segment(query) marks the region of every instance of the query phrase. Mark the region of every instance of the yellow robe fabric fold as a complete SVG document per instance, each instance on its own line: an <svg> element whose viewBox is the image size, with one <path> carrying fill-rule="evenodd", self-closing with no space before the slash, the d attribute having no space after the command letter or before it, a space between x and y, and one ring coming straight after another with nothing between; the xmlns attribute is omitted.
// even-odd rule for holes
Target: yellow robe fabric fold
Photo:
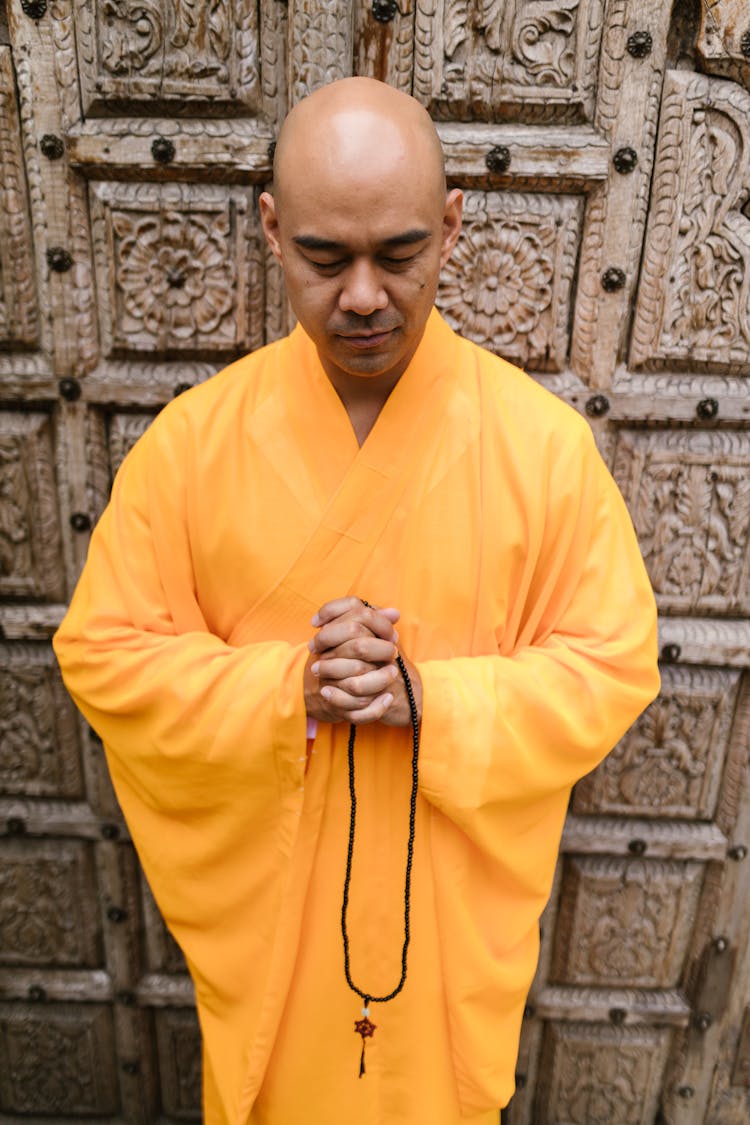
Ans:
<svg viewBox="0 0 750 1125"><path fill-rule="evenodd" d="M599 761L658 690L654 604L629 517L583 420L517 369L460 338L433 312L418 351L361 447L303 329L235 364L167 406L123 463L73 601L54 643L68 689L104 742L115 788L152 889L193 975L204 1041L204 1100L207 1125L413 1125L488 1125L511 1096L520 1022L538 951L538 919L548 896L571 784ZM313 612L326 600L349 593L401 609L400 643L419 668L424 694L408 978L403 992L390 1004L372 1006L377 1033L368 1045L366 1078L358 1079L360 1002L344 982L340 915L348 831L347 726L322 724L308 755L302 679ZM357 742L358 819L349 920L353 978L366 992L388 992L399 980L410 775L410 732L376 725L359 730Z"/></svg>

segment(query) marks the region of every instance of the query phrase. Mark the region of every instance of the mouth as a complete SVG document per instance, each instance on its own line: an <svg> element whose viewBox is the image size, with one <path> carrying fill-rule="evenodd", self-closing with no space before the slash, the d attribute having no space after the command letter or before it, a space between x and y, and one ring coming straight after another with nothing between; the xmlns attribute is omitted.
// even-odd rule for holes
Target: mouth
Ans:
<svg viewBox="0 0 750 1125"><path fill-rule="evenodd" d="M350 334L338 333L339 337L347 342L346 344L355 348L364 350L378 347L384 343L391 335L394 329L390 329L383 331L377 332Z"/></svg>

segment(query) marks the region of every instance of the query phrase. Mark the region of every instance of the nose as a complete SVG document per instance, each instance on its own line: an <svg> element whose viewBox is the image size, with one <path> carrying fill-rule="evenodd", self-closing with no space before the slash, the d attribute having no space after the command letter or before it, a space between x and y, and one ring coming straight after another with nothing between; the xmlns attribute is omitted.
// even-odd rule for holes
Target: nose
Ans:
<svg viewBox="0 0 750 1125"><path fill-rule="evenodd" d="M373 262L355 259L345 273L343 286L339 298L339 306L342 311L351 312L361 316L367 316L378 310L387 307L389 298L383 287L379 269Z"/></svg>

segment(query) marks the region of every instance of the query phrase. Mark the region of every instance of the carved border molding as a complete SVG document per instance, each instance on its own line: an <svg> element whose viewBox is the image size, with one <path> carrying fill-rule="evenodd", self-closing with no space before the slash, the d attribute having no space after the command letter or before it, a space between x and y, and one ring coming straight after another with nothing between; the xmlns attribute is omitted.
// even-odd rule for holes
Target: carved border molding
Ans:
<svg viewBox="0 0 750 1125"><path fill-rule="evenodd" d="M243 120L220 119L186 120L163 118L141 118L89 121L75 125L68 133L68 149L70 164L91 179L112 179L149 180L149 172L160 181L167 179L220 179L222 183L261 182L271 177L270 146L275 136L269 125L257 119ZM159 163L153 156L152 145L163 137L174 145L174 155L168 164Z"/></svg>
<svg viewBox="0 0 750 1125"><path fill-rule="evenodd" d="M659 642L662 653L666 647L675 646L678 654L676 659L691 664L713 664L744 668L750 667L750 620L725 620L675 617L659 619Z"/></svg>
<svg viewBox="0 0 750 1125"><path fill-rule="evenodd" d="M624 820L618 818L568 815L562 835L562 852L572 854L626 856L631 863L647 862L651 859L722 860L726 858L727 839L717 826L709 823L690 823L650 820L635 818Z"/></svg>
<svg viewBox="0 0 750 1125"><path fill-rule="evenodd" d="M289 0L288 28L290 41L289 50L289 101L292 106L314 90L335 80L353 74L353 35L354 5L341 0Z"/></svg>
<svg viewBox="0 0 750 1125"><path fill-rule="evenodd" d="M2 230L0 234L0 337L7 343L30 345L37 343L38 330L35 279L30 267L33 260L33 252L26 183L15 92L15 82L9 49L0 47L0 175L3 187Z"/></svg>
<svg viewBox="0 0 750 1125"><path fill-rule="evenodd" d="M524 186L536 191L565 192L589 191L606 181L610 171L610 145L596 130L585 126L570 128L551 126L541 130L536 126L508 124L502 127L496 124L437 122L437 130L444 148L447 178L457 185L517 187ZM486 158L498 145L508 149L508 167L506 172L491 172Z"/></svg>
<svg viewBox="0 0 750 1125"><path fill-rule="evenodd" d="M629 175L613 174L589 197L583 234L570 365L593 388L609 387L624 341L628 319L627 310L634 291L646 218L670 10L669 4L650 4L647 14L636 0L609 0L600 61L597 109L593 124L610 145L611 156L622 146L636 146L638 163ZM627 50L627 38L634 28L651 33L653 50L646 58L633 59ZM618 292L604 292L601 275L610 266L624 270L626 282Z"/></svg>
<svg viewBox="0 0 750 1125"><path fill-rule="evenodd" d="M571 1019L594 1024L605 1022L603 1030L607 1035L617 1035L618 1031L609 1024L610 1013L613 1008L625 1011L625 1024L648 1024L676 1026L686 1026L689 1020L690 1008L684 996L679 990L667 989L604 989L546 985L533 995L538 1016L545 1020Z"/></svg>

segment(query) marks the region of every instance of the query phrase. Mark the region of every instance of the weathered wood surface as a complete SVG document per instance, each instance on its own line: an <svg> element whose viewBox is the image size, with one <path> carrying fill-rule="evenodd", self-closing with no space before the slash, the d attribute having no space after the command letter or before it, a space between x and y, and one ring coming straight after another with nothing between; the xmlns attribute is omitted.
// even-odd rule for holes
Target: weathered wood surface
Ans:
<svg viewBox="0 0 750 1125"><path fill-rule="evenodd" d="M436 118L450 182L466 193L466 226L437 301L460 331L517 362L587 417L630 509L659 602L663 691L599 769L581 782L573 796L523 1032L509 1125L608 1124L744 1125L750 1117L750 785L750 616L750 92L750 23L743 0L670 5L643 0L401 0L399 6L335 0L48 1L32 19L17 0L0 9L0 673L0 1120L194 1121L199 1115L200 1055L189 977L140 872L107 776L100 744L66 698L49 645L120 462L161 405L232 358L284 333L292 323L278 268L260 238L256 194L270 182L273 139L287 106L324 82L353 72L374 75L416 95Z"/></svg>

